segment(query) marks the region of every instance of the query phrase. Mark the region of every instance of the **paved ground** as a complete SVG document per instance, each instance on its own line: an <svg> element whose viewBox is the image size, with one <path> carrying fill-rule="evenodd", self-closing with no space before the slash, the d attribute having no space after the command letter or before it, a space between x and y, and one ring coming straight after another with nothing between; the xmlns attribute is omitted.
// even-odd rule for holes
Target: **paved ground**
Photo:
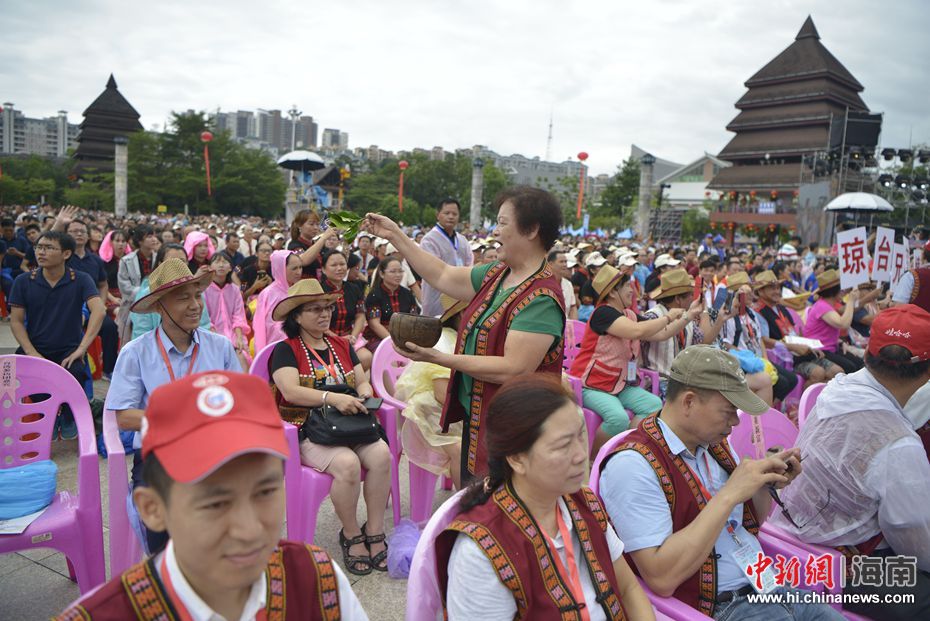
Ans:
<svg viewBox="0 0 930 621"><path fill-rule="evenodd" d="M30 552L7 554L0 554L0 621L28 621L46 619L60 611L79 596L77 586L68 577L67 565L64 556L50 549L38 549ZM389 578L386 573L375 572L364 577L349 576L355 591L372 621L390 621L403 619L406 602L406 581ZM60 441L54 443L52 456L59 468L58 485L59 490L76 490L76 441ZM318 520L315 542L327 550L341 564L337 535L340 527L330 502L326 500L321 508ZM104 513L104 536L105 554L109 549L107 526L108 522L105 460L100 459L99 464ZM16 345L10 333L8 323L0 323L0 353L12 353ZM401 480L402 514L408 511L408 483L406 458L401 460ZM106 394L107 382L97 382L94 390L99 398ZM439 490L433 505L437 508L450 494ZM389 507L386 518L388 534L392 529L392 515ZM364 521L364 500L360 500L360 523Z"/></svg>

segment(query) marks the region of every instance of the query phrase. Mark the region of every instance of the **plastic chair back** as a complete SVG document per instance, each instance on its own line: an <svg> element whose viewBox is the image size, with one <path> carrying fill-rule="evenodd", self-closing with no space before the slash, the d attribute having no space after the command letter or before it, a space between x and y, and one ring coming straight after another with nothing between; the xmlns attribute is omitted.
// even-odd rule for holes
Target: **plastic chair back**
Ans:
<svg viewBox="0 0 930 621"><path fill-rule="evenodd" d="M808 387L801 396L798 414L798 426L801 428L809 415L822 391L826 387L826 383L817 383Z"/></svg>
<svg viewBox="0 0 930 621"><path fill-rule="evenodd" d="M407 605L406 621L435 621L442 618L442 602L439 585L435 549L435 540L453 520L458 513L458 504L465 490L461 490L444 502L429 520L420 536L412 560L408 579L407 602L416 602L416 605Z"/></svg>
<svg viewBox="0 0 930 621"><path fill-rule="evenodd" d="M599 450L592 465L589 480L589 487L595 494L599 494L599 485L600 471L602 464L606 458L618 445L622 443L625 439L633 430L629 429L609 439Z"/></svg>
<svg viewBox="0 0 930 621"><path fill-rule="evenodd" d="M781 411L771 408L766 412L756 418L742 411L738 412L740 423L731 431L729 442L734 452L741 458L763 459L767 450L774 447L781 447L780 450L793 447L797 441L798 430L790 420ZM758 433L754 432L755 427Z"/></svg>
<svg viewBox="0 0 930 621"><path fill-rule="evenodd" d="M563 370L569 371L581 348L584 332L587 327L586 323L576 320L567 320L563 337L564 341L563 356Z"/></svg>
<svg viewBox="0 0 930 621"><path fill-rule="evenodd" d="M125 450L120 438L115 412L111 410L105 410L103 418L103 434L107 455L109 522L109 542L110 578L116 577L142 559L144 552L140 541L132 527L127 510L127 499L130 493Z"/></svg>
<svg viewBox="0 0 930 621"><path fill-rule="evenodd" d="M406 407L405 403L394 398L395 384L411 361L396 351L393 346L391 339L384 339L379 344L374 354L371 369L371 382L376 394L393 407L401 411Z"/></svg>
<svg viewBox="0 0 930 621"><path fill-rule="evenodd" d="M271 381L269 370L269 361L273 352L274 348L280 341L275 341L267 345L257 354L253 360L249 370L249 374L257 376L267 381Z"/></svg>
<svg viewBox="0 0 930 621"><path fill-rule="evenodd" d="M0 468L5 469L51 458L52 434L59 409L65 403L71 408L78 431L77 497L67 491L59 492L44 513L20 534L0 536L0 554L42 547L53 548L63 553L71 562L81 592L85 593L105 580L105 569L102 534L103 527L95 429L89 403L82 387L66 369L47 360L19 355L0 356Z"/></svg>

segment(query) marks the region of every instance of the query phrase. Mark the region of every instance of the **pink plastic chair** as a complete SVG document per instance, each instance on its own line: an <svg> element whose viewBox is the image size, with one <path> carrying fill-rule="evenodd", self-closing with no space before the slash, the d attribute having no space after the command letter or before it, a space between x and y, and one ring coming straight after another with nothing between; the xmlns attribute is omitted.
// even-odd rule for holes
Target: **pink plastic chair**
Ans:
<svg viewBox="0 0 930 621"><path fill-rule="evenodd" d="M67 491L59 491L43 514L20 534L0 536L0 554L37 548L50 547L64 554L73 568L80 592L85 593L106 580L102 533L102 510L94 424L86 395L74 377L60 366L43 359L16 355L0 356L0 468L5 469L51 458L51 442L56 415L61 405L68 404L74 415L78 430L78 465L77 496ZM26 397L49 394L48 399L25 403Z"/></svg>
<svg viewBox="0 0 930 621"><path fill-rule="evenodd" d="M285 424L285 430L289 444L290 456L285 465L287 535L290 540L313 542L319 509L330 493L333 480L331 476L301 464L297 428L293 425ZM250 373L270 382L268 371L268 361L276 343L271 343L261 350L252 362ZM399 521L399 491L395 497L392 489L392 502L394 510L395 524ZM365 477L365 469L361 470L362 481ZM383 416L383 411L379 411L379 418ZM392 481L395 475L392 470Z"/></svg>
<svg viewBox="0 0 930 621"><path fill-rule="evenodd" d="M107 457L109 518L109 542L110 578L118 576L143 558L144 552L139 538L131 527L126 504L130 493L125 451L119 435L119 431L114 410L105 410L103 418L103 434Z"/></svg>
<svg viewBox="0 0 930 621"><path fill-rule="evenodd" d="M731 431L729 442L734 452L741 458L759 459L765 457L765 453L769 448L779 446L785 449L793 447L797 439L798 429L784 414L773 408L769 410L757 418L761 424L762 436L757 439L757 444L753 444L753 417L742 411L738 412L740 423Z"/></svg>
<svg viewBox="0 0 930 621"><path fill-rule="evenodd" d="M798 425L800 429L806 420L810 412L813 408L820 394L826 386L826 383L817 383L808 387L801 396L798 414Z"/></svg>
<svg viewBox="0 0 930 621"><path fill-rule="evenodd" d="M399 472L399 461L402 448L397 421L401 420L402 412L406 407L405 403L394 396L396 382L411 361L395 351L390 339L386 339L377 346L373 359L371 370L371 380L376 393L385 400L383 406L395 424L393 431L386 430L389 434L395 472ZM416 465L408 460L410 507L410 519L418 524L426 521L430 516L436 489L437 475Z"/></svg>

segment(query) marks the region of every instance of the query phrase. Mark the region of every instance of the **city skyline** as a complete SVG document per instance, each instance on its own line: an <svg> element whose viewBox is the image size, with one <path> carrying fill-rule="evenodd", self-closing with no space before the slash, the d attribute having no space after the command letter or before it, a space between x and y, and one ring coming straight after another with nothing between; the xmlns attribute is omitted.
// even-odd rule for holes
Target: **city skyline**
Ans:
<svg viewBox="0 0 930 621"><path fill-rule="evenodd" d="M65 6L41 0L10 6L0 17L7 36L5 62L0 69L1 99L13 102L30 117L45 118L64 108L76 120L112 70L125 96L139 109L145 129L163 125L170 110L228 111L279 108L283 114L294 103L323 128L339 128L351 134L353 146L376 145L391 151L439 145L449 151L485 143L500 152L545 157L550 113L555 121L550 161L563 161L587 150L592 174L613 172L634 143L672 161L689 161L705 151L717 154L733 136L725 128L752 72L788 46L810 12L826 45L865 85L863 98L871 110L885 113L881 145L897 147L930 142L929 87L924 61L930 48L921 26L930 15L930 4L912 0L875 7L873 3L786 0L773 6L716 1L697 3L671 1L632 6L605 3L568 4L545 2L443 4L412 2L386 5L365 0L348 5L314 4L304 7L270 0L258 11L247 3L231 2L221 13L204 6L169 2L146 8L144 20L126 6L107 0L81 1ZM65 33L78 32L88 44L81 54L66 53L73 42Z"/></svg>

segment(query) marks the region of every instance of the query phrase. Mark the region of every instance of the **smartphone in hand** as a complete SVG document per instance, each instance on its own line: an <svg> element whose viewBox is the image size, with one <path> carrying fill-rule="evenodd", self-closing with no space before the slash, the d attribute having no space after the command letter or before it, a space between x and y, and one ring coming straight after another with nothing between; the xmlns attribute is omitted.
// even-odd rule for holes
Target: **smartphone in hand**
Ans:
<svg viewBox="0 0 930 621"><path fill-rule="evenodd" d="M699 301L701 298L703 290L703 282L702 277L699 276L695 278L694 290L693 295L693 301Z"/></svg>
<svg viewBox="0 0 930 621"><path fill-rule="evenodd" d="M383 399L379 397L370 397L363 402L363 406L370 411L376 411L382 407Z"/></svg>

